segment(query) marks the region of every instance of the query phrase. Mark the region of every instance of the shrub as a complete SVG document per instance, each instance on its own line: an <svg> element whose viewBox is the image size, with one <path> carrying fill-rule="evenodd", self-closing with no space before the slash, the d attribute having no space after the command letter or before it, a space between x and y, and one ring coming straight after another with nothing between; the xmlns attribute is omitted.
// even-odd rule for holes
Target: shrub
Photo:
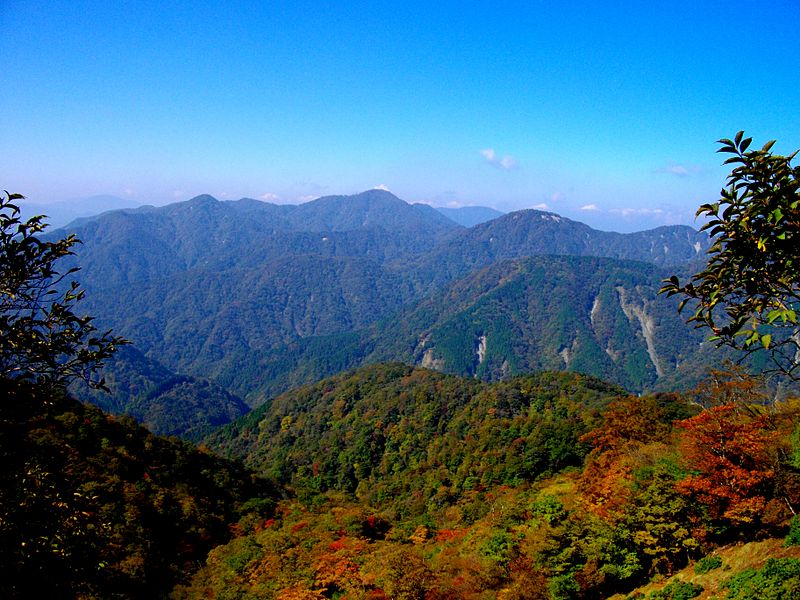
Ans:
<svg viewBox="0 0 800 600"><path fill-rule="evenodd" d="M800 597L800 560L796 559L786 558L784 559L769 559L761 570L748 569L732 577L724 586L729 589L726 598L730 600L781 600Z"/></svg>
<svg viewBox="0 0 800 600"><path fill-rule="evenodd" d="M722 566L722 559L718 556L705 556L695 563L694 570L696 574L700 575Z"/></svg>
<svg viewBox="0 0 800 600"><path fill-rule="evenodd" d="M789 530L788 534L785 539L785 545L787 546L800 545L800 515L795 515L790 522Z"/></svg>
<svg viewBox="0 0 800 600"><path fill-rule="evenodd" d="M648 600L689 600L698 596L705 590L702 586L678 580L674 580L660 590L656 590L648 595Z"/></svg>

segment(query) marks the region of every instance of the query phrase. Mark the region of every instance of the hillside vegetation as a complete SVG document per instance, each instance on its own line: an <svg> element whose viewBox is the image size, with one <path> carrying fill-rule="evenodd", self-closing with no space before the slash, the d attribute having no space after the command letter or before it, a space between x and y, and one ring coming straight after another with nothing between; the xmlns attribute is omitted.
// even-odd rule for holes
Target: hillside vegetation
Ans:
<svg viewBox="0 0 800 600"><path fill-rule="evenodd" d="M652 579L665 578L689 565L715 564L705 557L732 543L784 535L800 500L800 414L796 401L767 406L754 383L737 373L719 374L687 399L671 394L634 397L592 378L568 374L524 376L492 384L392 364L365 368L289 392L211 437L209 443L291 489L295 499L281 502L273 518L241 523L240 537L214 550L192 583L175 591L178 598L195 598L210 594L262 598L597 598L631 592ZM750 564L770 569L778 590L793 590L800 551L779 554L789 562ZM728 573L733 598L759 598L758 592L743 592L746 578L767 577L756 570L749 574ZM645 588L649 598L685 597L689 588L675 582L667 591Z"/></svg>
<svg viewBox="0 0 800 600"><path fill-rule="evenodd" d="M167 436L178 436L191 441L197 442L214 429L247 413L250 409L241 399L231 394L219 385L207 379L177 374L156 361L146 357L133 346L122 346L115 355L108 359L104 370L105 384L109 390L92 390L80 385L72 385L69 392L76 393L110 414L122 414L130 416L156 434Z"/></svg>
<svg viewBox="0 0 800 600"><path fill-rule="evenodd" d="M164 594L174 585L188 576L210 549L230 538L229 524L236 521L250 498L262 498L255 504L268 509L278 497L275 488L255 478L239 465L200 451L185 442L156 437L129 418L116 419L93 407L40 387L2 379L0 386L4 402L0 403L0 456L3 466L0 476L0 594L5 598L150 598Z"/></svg>
<svg viewBox="0 0 800 600"><path fill-rule="evenodd" d="M601 405L622 390L596 379L574 374L545 374L489 384L474 379L449 376L396 363L367 367L286 393L210 437L206 443L230 456L243 459L248 467L305 495L334 489L354 494L365 501L393 498L400 510L412 510L411 496L418 492L426 498L439 492L442 486L455 493L481 485L513 484L581 464L586 447L579 442Z"/></svg>
<svg viewBox="0 0 800 600"><path fill-rule="evenodd" d="M217 364L217 382L235 387L237 379L249 382L248 402L255 406L287 389L361 365L395 360L458 375L473 376L490 381L542 369L574 371L599 376L635 392L680 386L685 389L697 383L711 362L721 363L734 355L704 343L704 334L686 325L677 313L677 301L656 294L667 271L645 263L598 258L541 256L500 262L447 285L444 289L406 306L392 316L361 330L304 338L263 355L250 353L247 366Z"/></svg>

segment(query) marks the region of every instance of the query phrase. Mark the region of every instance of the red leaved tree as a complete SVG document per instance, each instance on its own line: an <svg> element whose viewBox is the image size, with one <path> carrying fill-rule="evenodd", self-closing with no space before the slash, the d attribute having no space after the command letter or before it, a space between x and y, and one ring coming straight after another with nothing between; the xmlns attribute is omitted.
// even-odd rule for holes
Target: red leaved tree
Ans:
<svg viewBox="0 0 800 600"><path fill-rule="evenodd" d="M680 492L693 498L705 505L712 519L727 521L736 526L757 522L774 488L773 452L777 433L769 429L766 415L753 417L734 404L726 404L708 409L693 417L676 423L684 432L682 439L682 450L687 466L693 473L679 483L678 488Z"/></svg>

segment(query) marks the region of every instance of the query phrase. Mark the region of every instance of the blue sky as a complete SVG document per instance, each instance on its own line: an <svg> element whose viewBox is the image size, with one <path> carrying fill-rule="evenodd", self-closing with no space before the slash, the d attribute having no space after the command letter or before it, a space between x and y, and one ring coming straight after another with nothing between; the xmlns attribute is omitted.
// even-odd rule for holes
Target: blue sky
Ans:
<svg viewBox="0 0 800 600"><path fill-rule="evenodd" d="M628 231L672 223L692 223L697 205L715 199L727 175L714 141L744 128L759 144L777 137L776 151L787 153L800 147L800 85L797 80L800 1L654 2L252 2L188 3L1 0L3 43L0 47L0 121L5 143L0 186L39 203L108 193L142 203L164 204L206 192L224 200L248 197L295 203L325 194L348 194L383 185L405 200L440 205L487 205L506 211L532 207L545 208L603 229Z"/></svg>

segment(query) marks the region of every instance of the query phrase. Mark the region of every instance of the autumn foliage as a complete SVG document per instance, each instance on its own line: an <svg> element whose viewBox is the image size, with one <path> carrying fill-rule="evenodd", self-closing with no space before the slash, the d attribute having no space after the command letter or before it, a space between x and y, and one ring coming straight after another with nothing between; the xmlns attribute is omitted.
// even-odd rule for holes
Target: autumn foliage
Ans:
<svg viewBox="0 0 800 600"><path fill-rule="evenodd" d="M632 493L632 473L645 453L662 452L671 434L670 418L688 413L691 409L680 405L672 395L641 397L624 397L611 402L603 413L600 425L582 436L580 440L592 445L579 485L588 508L604 518L619 517L623 508L629 501Z"/></svg>
<svg viewBox="0 0 800 600"><path fill-rule="evenodd" d="M682 440L684 458L693 473L679 483L679 490L703 503L707 508L712 519L724 519L735 525L757 521L765 506L774 483L775 471L772 466L772 455L777 432L767 430L767 416L755 418L744 415L733 403L709 409L678 424L684 432Z"/></svg>
<svg viewBox="0 0 800 600"><path fill-rule="evenodd" d="M631 590L651 578L668 576L724 543L782 534L799 500L791 463L800 448L796 414L787 402L767 407L756 383L720 372L687 397L671 394L583 399L579 409L567 389L579 389L579 380L546 380L518 379L485 392L476 388L474 399L458 395L464 418L446 396L461 391L449 380L417 373L402 377L397 393L427 415L420 426L404 428L413 415L395 398L382 398L386 384L346 380L349 403L308 404L318 415L296 411L281 437L303 424L304 433L284 456L302 469L308 452L328 430L308 427L312 417L338 433L342 446L337 460L332 437L327 453L308 460L308 470L287 472L303 496L281 503L271 524L214 551L191 585L178 589L175 598L221 597L300 598L538 599L597 598ZM386 426L385 439L392 439L393 460L379 459L376 467L359 463L357 476L369 480L353 489L346 478L337 490L331 465L344 465L351 452L348 439L359 444L360 428L369 427L374 452L375 432ZM569 461L558 472L544 456L564 456L562 440L570 440L573 453L582 452L582 468ZM307 484L325 478L334 489L310 490ZM322 398L342 395L332 385ZM414 459L396 460L415 447ZM447 428L458 425L460 436L451 436ZM451 411L437 422L437 411ZM272 472L281 472L279 458ZM279 445L269 450L278 457ZM381 414L383 403L392 409Z"/></svg>

